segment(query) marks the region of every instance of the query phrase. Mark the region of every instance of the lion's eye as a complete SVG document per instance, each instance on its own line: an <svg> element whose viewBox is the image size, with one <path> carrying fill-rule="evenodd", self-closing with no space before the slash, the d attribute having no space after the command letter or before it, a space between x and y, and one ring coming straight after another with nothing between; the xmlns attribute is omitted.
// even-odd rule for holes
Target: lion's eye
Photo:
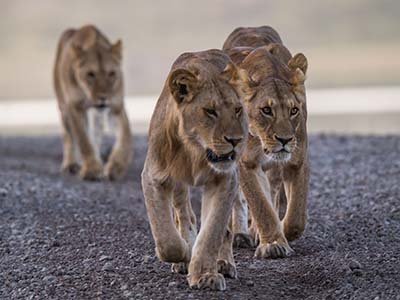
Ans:
<svg viewBox="0 0 400 300"><path fill-rule="evenodd" d="M203 108L204 111L207 115L215 118L218 117L216 110L214 109L207 108Z"/></svg>
<svg viewBox="0 0 400 300"><path fill-rule="evenodd" d="M96 77L94 72L92 71L87 72L87 75L86 75L89 80L94 80Z"/></svg>
<svg viewBox="0 0 400 300"><path fill-rule="evenodd" d="M110 71L108 74L109 78L114 78L116 76L116 72L114 71Z"/></svg>
<svg viewBox="0 0 400 300"><path fill-rule="evenodd" d="M299 111L300 110L296 107L292 107L294 108L291 108L290 112L291 116L292 116L296 115Z"/></svg>
<svg viewBox="0 0 400 300"><path fill-rule="evenodd" d="M265 115L270 116L272 115L272 111L271 107L267 106L262 108L261 109L262 113Z"/></svg>
<svg viewBox="0 0 400 300"><path fill-rule="evenodd" d="M241 116L242 112L242 107L237 107L235 110L235 112L238 117Z"/></svg>

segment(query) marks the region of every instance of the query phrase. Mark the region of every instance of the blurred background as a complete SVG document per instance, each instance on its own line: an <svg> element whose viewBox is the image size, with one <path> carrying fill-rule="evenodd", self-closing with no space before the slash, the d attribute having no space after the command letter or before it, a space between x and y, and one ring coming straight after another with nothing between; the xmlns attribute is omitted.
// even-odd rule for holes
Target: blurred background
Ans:
<svg viewBox="0 0 400 300"><path fill-rule="evenodd" d="M12 0L1 0L0 5L0 133L7 134L35 132L41 134L58 131L58 118L52 83L52 71L56 46L59 37L65 28L78 27L90 23L97 25L113 42L122 37L124 44L124 65L127 100L133 131L145 132L155 102L161 90L172 63L179 54L186 51L196 51L211 48L221 48L225 39L233 29L239 26L251 26L270 25L276 29L292 53L303 52L309 60L309 70L307 83L310 115L309 126L311 131L318 132L381 133L400 133L400 58L400 0L275 1L249 0L156 1L132 0L88 0L84 1L38 0L34 1Z"/></svg>

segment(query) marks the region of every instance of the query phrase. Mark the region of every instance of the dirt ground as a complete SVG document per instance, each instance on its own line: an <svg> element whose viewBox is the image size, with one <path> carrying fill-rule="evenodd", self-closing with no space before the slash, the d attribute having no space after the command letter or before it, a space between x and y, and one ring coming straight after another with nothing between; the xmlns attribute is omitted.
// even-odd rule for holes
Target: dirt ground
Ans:
<svg viewBox="0 0 400 300"><path fill-rule="evenodd" d="M135 136L135 160L127 179L116 183L101 182L93 183L81 182L74 177L60 176L61 142L58 137L40 138L0 137L0 299L304 299L400 299L400 137L350 137L319 135L310 140L312 172L309 200L309 223L304 236L292 244L295 254L289 258L276 260L258 260L253 257L254 249L235 250L239 279L227 279L227 290L222 292L190 290L183 275L171 274L169 264L159 262L155 256L154 246L147 221L140 183L140 175L146 149L146 138ZM198 192L192 199L199 210Z"/></svg>

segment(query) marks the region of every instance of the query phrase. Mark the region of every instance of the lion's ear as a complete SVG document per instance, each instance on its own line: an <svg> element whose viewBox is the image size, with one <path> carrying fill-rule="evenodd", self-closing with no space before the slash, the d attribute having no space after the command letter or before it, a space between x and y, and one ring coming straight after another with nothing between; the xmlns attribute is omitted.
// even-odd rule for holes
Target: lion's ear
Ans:
<svg viewBox="0 0 400 300"><path fill-rule="evenodd" d="M289 60L288 65L289 68L292 72L292 83L295 85L304 84L308 67L308 65L307 58L301 53L299 53Z"/></svg>
<svg viewBox="0 0 400 300"><path fill-rule="evenodd" d="M77 45L81 45L82 49L86 50L95 45L97 38L97 32L96 28L92 25L86 25L81 28L76 34L75 43Z"/></svg>
<svg viewBox="0 0 400 300"><path fill-rule="evenodd" d="M243 98L245 100L252 98L254 92L253 88L257 85L251 78L248 74L246 70L236 67L233 63L229 63L221 74L223 78L231 84L235 89Z"/></svg>
<svg viewBox="0 0 400 300"><path fill-rule="evenodd" d="M281 44L276 43L272 43L267 46L265 46L268 52L272 54L274 56L278 58L278 59L286 64L291 60L292 56L290 52L286 47Z"/></svg>
<svg viewBox="0 0 400 300"><path fill-rule="evenodd" d="M178 104L179 104L185 101L190 102L193 98L198 90L199 82L197 76L191 72L185 69L177 69L172 72L169 77L168 83L171 93Z"/></svg>
<svg viewBox="0 0 400 300"><path fill-rule="evenodd" d="M90 48L94 45L95 45L97 37L97 32L94 26L92 25L87 25L85 26L84 26L75 33L74 38L72 45L73 50L76 57L81 57L84 53L84 52Z"/></svg>
<svg viewBox="0 0 400 300"><path fill-rule="evenodd" d="M81 55L83 55L85 51L83 49L81 45L73 44L72 43L72 48L74 55L78 58L83 56Z"/></svg>
<svg viewBox="0 0 400 300"><path fill-rule="evenodd" d="M122 41L120 38L116 43L111 46L111 52L117 59L121 60L122 58L122 52L123 46Z"/></svg>

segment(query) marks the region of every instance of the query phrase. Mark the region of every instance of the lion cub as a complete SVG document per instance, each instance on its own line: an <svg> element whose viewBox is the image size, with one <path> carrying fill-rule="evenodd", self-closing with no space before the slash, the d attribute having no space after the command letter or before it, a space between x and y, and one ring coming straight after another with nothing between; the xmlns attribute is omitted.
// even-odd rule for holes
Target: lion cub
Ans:
<svg viewBox="0 0 400 300"><path fill-rule="evenodd" d="M237 68L225 53L219 50L210 50L201 52L182 54L174 63L151 119L149 134L148 150L142 175L142 185L149 219L158 257L163 261L173 263L173 271L183 273L188 272L188 282L191 287L224 290L226 286L223 275L236 277L236 270L232 250L232 235L228 227L232 206L238 195L239 184L237 170L237 164L246 143L247 133L247 116L242 107L241 95L247 83L245 72ZM189 186L204 186L201 213L201 227L198 236L195 216L192 210L189 197Z"/></svg>
<svg viewBox="0 0 400 300"><path fill-rule="evenodd" d="M266 26L259 27L238 28L231 33L225 42L223 48L231 57L234 62L249 73L251 87L244 105L249 116L249 139L240 163L240 185L246 201L236 201L233 215L234 231L239 241L246 241L249 232L247 227L247 202L250 209L251 223L250 233L260 241L255 256L276 258L287 256L292 250L287 242L298 238L303 233L307 220L307 199L309 180L308 140L306 123L307 117L306 92L304 83L308 65L306 57L300 53L293 56L283 44L279 35L273 28ZM287 208L282 221L279 216L280 206L287 201Z"/></svg>
<svg viewBox="0 0 400 300"><path fill-rule="evenodd" d="M120 40L113 45L95 26L89 25L78 29L68 29L62 34L58 46L54 71L54 85L61 117L63 132L63 157L62 168L64 172L75 173L80 169L79 176L86 180L96 180L105 177L111 180L119 178L124 175L131 159L131 133L128 118L124 107L123 76L121 68L122 50L122 44ZM100 156L100 147L104 130L107 125L116 125L116 141L107 162L104 167Z"/></svg>

